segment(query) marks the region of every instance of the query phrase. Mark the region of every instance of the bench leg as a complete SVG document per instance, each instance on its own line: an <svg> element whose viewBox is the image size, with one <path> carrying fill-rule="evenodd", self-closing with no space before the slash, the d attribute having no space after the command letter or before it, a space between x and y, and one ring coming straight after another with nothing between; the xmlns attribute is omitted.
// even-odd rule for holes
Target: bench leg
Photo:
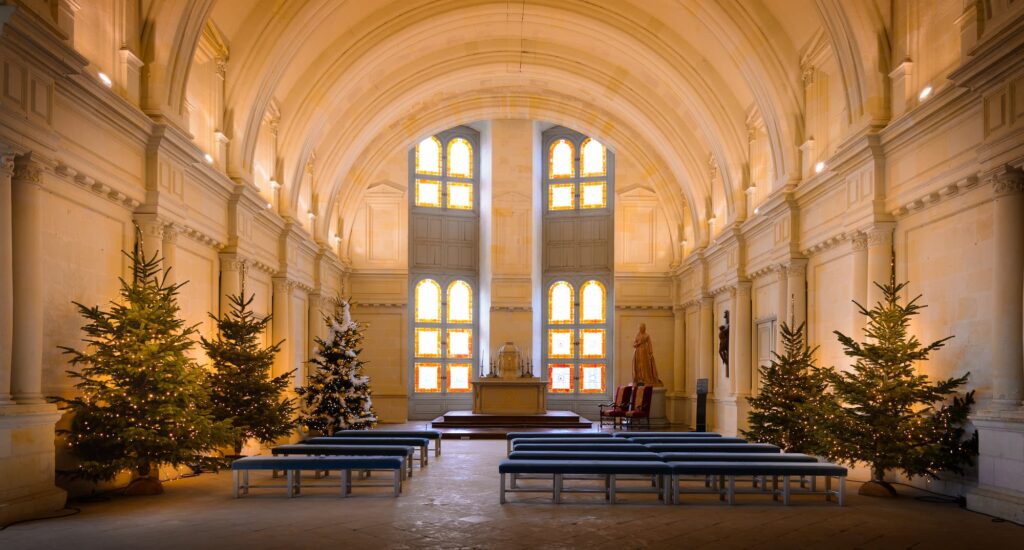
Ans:
<svg viewBox="0 0 1024 550"><path fill-rule="evenodd" d="M845 477L839 475L838 480L838 506L844 506L845 486Z"/></svg>
<svg viewBox="0 0 1024 550"><path fill-rule="evenodd" d="M681 504L679 483L679 479L678 475L674 474L671 476L672 482L673 501L677 504Z"/></svg>
<svg viewBox="0 0 1024 550"><path fill-rule="evenodd" d="M232 471L233 485L233 498L239 498L240 496L239 492L240 474L239 470Z"/></svg>
<svg viewBox="0 0 1024 550"><path fill-rule="evenodd" d="M506 504L506 491L505 478L506 474L501 472L500 477L499 504Z"/></svg>
<svg viewBox="0 0 1024 550"><path fill-rule="evenodd" d="M664 475L661 480L662 492L661 496L663 503L667 505L672 503L671 498L670 488L669 486L670 476Z"/></svg>
<svg viewBox="0 0 1024 550"><path fill-rule="evenodd" d="M783 478L783 504L787 506L790 504L790 494L791 490L790 485L791 481L790 476L786 475Z"/></svg>
<svg viewBox="0 0 1024 550"><path fill-rule="evenodd" d="M563 478L562 479L562 474L553 474L553 500L556 504L561 502L561 494Z"/></svg>
<svg viewBox="0 0 1024 550"><path fill-rule="evenodd" d="M817 491L816 486L817 488L817 476L811 476L810 481L811 485L811 489L812 493Z"/></svg>
<svg viewBox="0 0 1024 550"><path fill-rule="evenodd" d="M393 496L397 498L401 492L401 474L402 470L400 469L394 472L393 489Z"/></svg>
<svg viewBox="0 0 1024 550"><path fill-rule="evenodd" d="M287 494L288 498L293 498L295 490L294 481L294 470L286 470L286 476Z"/></svg>
<svg viewBox="0 0 1024 550"><path fill-rule="evenodd" d="M773 474L772 485L773 500L778 501L778 476Z"/></svg>
<svg viewBox="0 0 1024 550"><path fill-rule="evenodd" d="M610 474L607 476L608 490L608 497L611 504L616 504L616 474Z"/></svg>
<svg viewBox="0 0 1024 550"><path fill-rule="evenodd" d="M832 498L831 481L831 476L825 476L825 492L826 502L830 502Z"/></svg>
<svg viewBox="0 0 1024 550"><path fill-rule="evenodd" d="M424 446L420 448L421 457L422 456L424 461L424 465L428 465L429 464L429 460L428 447Z"/></svg>
<svg viewBox="0 0 1024 550"><path fill-rule="evenodd" d="M734 504L735 498L735 476L728 476L727 498L727 502L730 506Z"/></svg>
<svg viewBox="0 0 1024 550"><path fill-rule="evenodd" d="M250 471L246 470L242 472L242 480L243 482L242 493L248 496L249 492L249 472Z"/></svg>
<svg viewBox="0 0 1024 550"><path fill-rule="evenodd" d="M421 469L427 465L426 460L426 456L421 450L419 460Z"/></svg>
<svg viewBox="0 0 1024 550"><path fill-rule="evenodd" d="M511 474L510 475L510 483L509 487L512 489L517 489L518 487L518 474L514 473L513 473Z"/></svg>
<svg viewBox="0 0 1024 550"><path fill-rule="evenodd" d="M439 437L435 442L435 457L439 457L441 454L441 440Z"/></svg>
<svg viewBox="0 0 1024 550"><path fill-rule="evenodd" d="M719 494L720 500L725 500L725 476L717 476L717 480L715 482Z"/></svg>

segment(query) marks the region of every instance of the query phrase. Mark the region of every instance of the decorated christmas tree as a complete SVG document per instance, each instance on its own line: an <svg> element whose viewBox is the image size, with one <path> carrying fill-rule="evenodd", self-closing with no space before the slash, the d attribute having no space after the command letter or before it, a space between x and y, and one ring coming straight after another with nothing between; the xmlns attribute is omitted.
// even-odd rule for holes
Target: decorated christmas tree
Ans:
<svg viewBox="0 0 1024 550"><path fill-rule="evenodd" d="M260 341L272 317L258 317L250 308L255 295L245 298L244 291L229 297L232 310L219 318L210 314L217 324L218 332L213 339L201 338L202 345L212 363L212 371L208 377L213 416L216 420L230 422L234 429L234 453L240 454L245 441L251 438L266 444L291 433L294 426L293 416L295 411L292 400L283 397L293 371L271 378L271 370L281 343L265 346Z"/></svg>
<svg viewBox="0 0 1024 550"><path fill-rule="evenodd" d="M804 341L804 323L794 330L785 323L780 326L783 343L783 354L776 353L770 365L759 367L761 387L757 396L747 398L751 408L749 415L749 430L743 431L744 436L754 441L775 444L787 452L798 452L820 455L827 451L830 435L828 419L835 418L838 408L827 390L828 384L825 373L815 366L813 356L818 348L809 348Z"/></svg>
<svg viewBox="0 0 1024 550"><path fill-rule="evenodd" d="M926 306L918 304L919 295L902 305L899 295L908 283L896 284L894 267L887 284L875 284L883 291L883 298L870 311L857 304L862 314L869 317L865 332L868 341L860 342L835 330L847 356L856 359L850 372L832 372L828 378L842 407L833 431L841 437L834 438L828 455L847 463L865 463L870 466L872 481L861 488L861 494L880 495L895 495L895 489L883 479L886 471L897 470L909 477L924 476L935 478L943 471L962 473L978 450L976 436L965 440L963 426L973 402L973 391L960 398L955 392L967 381L968 375L934 381L916 370L914 363L927 360L931 353L943 347L952 335L924 346L909 330L910 320Z"/></svg>
<svg viewBox="0 0 1024 550"><path fill-rule="evenodd" d="M93 480L111 480L120 472L131 471L139 477L128 488L129 493L155 493L161 491L158 479L149 477L161 465L213 465L220 461L213 455L218 448L230 441L230 424L216 420L210 415L204 370L188 355L194 343L195 326L186 326L179 317L178 294L183 284L169 284L156 256L145 258L138 243L130 255L132 275L129 280L121 279L120 300L106 309L75 304L87 322L84 327L86 350L63 347L75 369L67 372L77 381L78 396L69 399L54 398L72 416L69 429L60 431L71 454L78 459L78 467L63 474Z"/></svg>
<svg viewBox="0 0 1024 550"><path fill-rule="evenodd" d="M296 390L300 397L300 410L298 422L309 431L327 435L339 430L370 429L376 424L377 419L372 407L369 380L362 372L364 363L359 359L364 330L351 318L349 302L339 299L332 314L324 317L331 333L327 339L316 338L317 348L316 357L309 362L316 368L309 376L308 384Z"/></svg>

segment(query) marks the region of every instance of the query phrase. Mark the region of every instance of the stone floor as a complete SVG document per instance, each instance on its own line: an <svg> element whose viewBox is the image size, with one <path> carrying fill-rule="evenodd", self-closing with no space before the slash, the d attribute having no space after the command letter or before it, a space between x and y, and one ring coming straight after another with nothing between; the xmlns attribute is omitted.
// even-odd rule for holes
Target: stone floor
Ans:
<svg viewBox="0 0 1024 550"><path fill-rule="evenodd" d="M825 503L823 498L804 496L788 508L759 495L741 496L736 506L728 507L709 496L690 497L680 506L663 506L648 495L625 495L623 504L607 506L598 495L572 495L571 502L556 506L539 496L512 494L513 503L498 505L496 464L505 454L504 440L445 440L442 455L408 481L400 499L382 495L385 489L363 489L358 497L341 500L332 489L307 489L299 498L288 500L281 490L257 492L238 500L231 498L231 474L205 475L166 483L164 495L152 497L116 497L106 502L74 503L82 512L71 517L19 524L0 532L0 549L54 548L80 550L95 548L300 548L325 547L391 549L416 548L586 548L590 550L642 548L829 548L1022 548L1024 527L965 511L954 505L923 502L913 498L913 489L900 488L907 495L891 501L858 497L854 483L846 508Z"/></svg>

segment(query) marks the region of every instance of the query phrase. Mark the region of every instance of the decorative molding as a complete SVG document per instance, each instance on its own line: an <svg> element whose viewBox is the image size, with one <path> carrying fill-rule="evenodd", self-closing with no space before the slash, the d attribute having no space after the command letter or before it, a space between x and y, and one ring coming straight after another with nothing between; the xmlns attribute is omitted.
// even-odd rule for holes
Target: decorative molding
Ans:
<svg viewBox="0 0 1024 550"><path fill-rule="evenodd" d="M1012 166L1004 165L987 175L986 182L992 184L994 193L997 198L1015 194L1019 194L1024 193L1024 170Z"/></svg>
<svg viewBox="0 0 1024 550"><path fill-rule="evenodd" d="M14 168L12 177L12 181L22 183L40 185L42 180L42 174L45 169L43 165L38 161L28 156L17 156L14 161Z"/></svg>
<svg viewBox="0 0 1024 550"><path fill-rule="evenodd" d="M75 184L129 210L134 210L142 204L141 201L122 192L113 188L107 184L96 180L86 174L82 173L71 167L59 161L54 171L55 174L65 180Z"/></svg>
<svg viewBox="0 0 1024 550"><path fill-rule="evenodd" d="M785 270L787 275L791 277L801 277L806 276L806 269L808 264L808 260L803 258L793 258L786 266Z"/></svg>
<svg viewBox="0 0 1024 550"><path fill-rule="evenodd" d="M529 312L533 311L532 306L523 306L501 305L492 305L490 309L491 312Z"/></svg>
<svg viewBox="0 0 1024 550"><path fill-rule="evenodd" d="M805 249L801 250L801 255L808 256L833 248L841 243L851 239L852 233L846 232L842 232L838 234L831 236Z"/></svg>
<svg viewBox="0 0 1024 550"><path fill-rule="evenodd" d="M674 307L671 305L640 305L636 304L626 305L622 305L616 304L615 309L624 311L641 310L660 310L671 311Z"/></svg>
<svg viewBox="0 0 1024 550"><path fill-rule="evenodd" d="M925 194L889 212L894 218L899 219L927 208L935 205L974 188L981 182L977 175L970 175L956 182L944 186L937 191L933 191Z"/></svg>
<svg viewBox="0 0 1024 550"><path fill-rule="evenodd" d="M13 177L15 170L14 155L3 155L2 160L0 160L0 176L5 177Z"/></svg>
<svg viewBox="0 0 1024 550"><path fill-rule="evenodd" d="M404 308L408 305L404 302L354 302L353 307L385 308Z"/></svg>

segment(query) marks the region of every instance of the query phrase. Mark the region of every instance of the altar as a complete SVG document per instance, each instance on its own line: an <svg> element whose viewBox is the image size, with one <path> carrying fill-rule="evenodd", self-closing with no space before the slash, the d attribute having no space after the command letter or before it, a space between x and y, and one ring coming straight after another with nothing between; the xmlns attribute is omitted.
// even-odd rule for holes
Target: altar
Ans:
<svg viewBox="0 0 1024 550"><path fill-rule="evenodd" d="M546 410L546 382L537 378L517 378L513 379L491 378L485 378L472 382L473 390L473 413L480 414L509 415L531 415L544 414Z"/></svg>

